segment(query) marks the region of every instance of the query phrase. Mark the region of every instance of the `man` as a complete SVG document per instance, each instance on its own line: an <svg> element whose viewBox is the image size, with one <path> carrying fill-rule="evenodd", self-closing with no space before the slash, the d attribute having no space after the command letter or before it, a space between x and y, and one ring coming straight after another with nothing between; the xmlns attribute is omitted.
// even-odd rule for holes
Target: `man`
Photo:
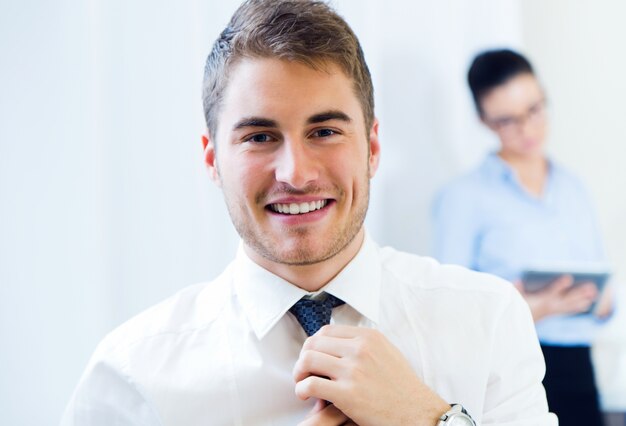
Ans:
<svg viewBox="0 0 626 426"><path fill-rule="evenodd" d="M208 131L203 139L205 160L214 183L221 187L232 220L243 241L235 260L214 282L191 287L119 327L98 346L65 414L66 424L87 425L139 424L178 425L448 425L556 425L547 407L541 381L545 369L528 309L517 293L494 277L379 247L366 235L363 225L369 199L369 182L378 167L380 148L371 79L358 41L346 23L322 2L254 0L243 3L214 45L205 70L204 102Z"/></svg>

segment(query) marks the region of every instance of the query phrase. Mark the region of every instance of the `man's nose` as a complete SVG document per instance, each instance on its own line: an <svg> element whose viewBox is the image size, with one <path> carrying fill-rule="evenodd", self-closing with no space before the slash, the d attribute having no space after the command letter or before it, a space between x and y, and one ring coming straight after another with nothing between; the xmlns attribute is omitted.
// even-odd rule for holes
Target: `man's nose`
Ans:
<svg viewBox="0 0 626 426"><path fill-rule="evenodd" d="M302 189L319 178L319 162L316 157L315 148L308 145L305 140L297 139L285 139L277 154L275 168L275 175L278 182L285 183L296 189Z"/></svg>

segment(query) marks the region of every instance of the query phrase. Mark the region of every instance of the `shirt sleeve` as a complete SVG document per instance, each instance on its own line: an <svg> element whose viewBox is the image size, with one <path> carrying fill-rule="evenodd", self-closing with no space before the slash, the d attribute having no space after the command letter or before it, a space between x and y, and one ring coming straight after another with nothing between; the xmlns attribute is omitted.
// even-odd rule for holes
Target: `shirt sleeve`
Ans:
<svg viewBox="0 0 626 426"><path fill-rule="evenodd" d="M60 426L159 426L163 424L144 396L128 375L125 374L122 368L111 360L92 359L78 385L65 411Z"/></svg>
<svg viewBox="0 0 626 426"><path fill-rule="evenodd" d="M534 328L531 315L527 305L516 291L511 289L512 298L500 315L500 319L497 323L492 351L492 370L489 377L481 426L558 426L557 416L548 412L546 395L542 382L545 372L545 364Z"/></svg>
<svg viewBox="0 0 626 426"><path fill-rule="evenodd" d="M443 189L435 198L432 210L434 257L442 263L449 263L461 265L476 270L475 260L478 236L478 224L473 209L477 200L473 199L471 192L455 185Z"/></svg>

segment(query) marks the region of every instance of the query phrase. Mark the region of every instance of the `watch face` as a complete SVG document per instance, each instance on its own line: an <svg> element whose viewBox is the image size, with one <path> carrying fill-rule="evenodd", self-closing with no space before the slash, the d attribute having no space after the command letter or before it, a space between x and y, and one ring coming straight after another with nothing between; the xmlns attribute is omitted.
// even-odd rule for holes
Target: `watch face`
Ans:
<svg viewBox="0 0 626 426"><path fill-rule="evenodd" d="M448 421L447 423L446 421L446 426L475 426L475 424L471 418L466 415L462 413L456 413L451 415Z"/></svg>

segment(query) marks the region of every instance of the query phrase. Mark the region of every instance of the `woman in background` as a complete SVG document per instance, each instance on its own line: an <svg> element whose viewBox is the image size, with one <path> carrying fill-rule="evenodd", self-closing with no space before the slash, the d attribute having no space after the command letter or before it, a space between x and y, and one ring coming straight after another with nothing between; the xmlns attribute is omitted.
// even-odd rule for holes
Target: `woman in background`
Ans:
<svg viewBox="0 0 626 426"><path fill-rule="evenodd" d="M520 282L522 272L532 266L568 262L582 265L606 261L601 240L589 198L578 178L546 156L545 147L547 124L545 95L528 60L512 50L495 50L482 53L475 58L468 73L468 81L480 119L499 138L499 150L489 155L478 168L450 183L437 196L434 207L435 239L435 255L441 262L460 264L473 269L494 274L514 282L530 306L546 361L546 376L544 381L550 409L559 416L561 426L593 426L602 424L589 346L600 324L599 317L608 314L609 309L584 314L596 300L598 296L595 286L590 283L572 288L572 278L565 275L540 292L526 294Z"/></svg>

